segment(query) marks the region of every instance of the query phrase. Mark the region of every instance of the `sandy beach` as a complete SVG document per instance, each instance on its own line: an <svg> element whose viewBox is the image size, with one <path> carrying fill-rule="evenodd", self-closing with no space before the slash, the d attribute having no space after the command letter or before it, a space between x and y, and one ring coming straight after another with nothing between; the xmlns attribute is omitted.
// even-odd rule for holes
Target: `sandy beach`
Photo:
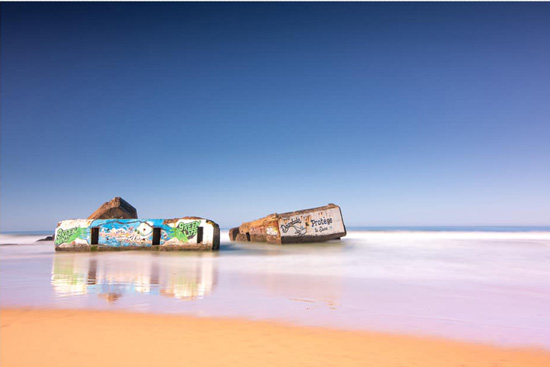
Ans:
<svg viewBox="0 0 550 367"><path fill-rule="evenodd" d="M489 345L430 338L369 332L348 331L314 327L301 327L288 324L260 321L117 312L69 310L20 309L1 309L1 365L5 367L24 366L153 366L366 366L550 366L550 351L541 349L495 347Z"/></svg>

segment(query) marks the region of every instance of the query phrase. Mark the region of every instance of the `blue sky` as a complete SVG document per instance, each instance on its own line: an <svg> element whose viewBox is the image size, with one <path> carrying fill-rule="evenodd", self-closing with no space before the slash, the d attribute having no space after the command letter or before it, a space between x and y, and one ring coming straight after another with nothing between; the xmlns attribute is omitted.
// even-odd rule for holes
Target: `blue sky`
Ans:
<svg viewBox="0 0 550 367"><path fill-rule="evenodd" d="M62 219L85 217L113 196L122 196L136 207L140 217L159 218L195 215L209 217L225 228L268 214L334 203L341 205L347 226L492 225L550 225L550 3L32 3L1 3L1 64L0 231L52 229Z"/></svg>

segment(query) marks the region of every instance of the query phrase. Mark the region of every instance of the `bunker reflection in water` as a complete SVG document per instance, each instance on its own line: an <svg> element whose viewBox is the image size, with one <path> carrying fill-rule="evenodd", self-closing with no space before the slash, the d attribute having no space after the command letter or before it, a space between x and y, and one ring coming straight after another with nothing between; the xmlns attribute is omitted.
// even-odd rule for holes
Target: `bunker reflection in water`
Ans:
<svg viewBox="0 0 550 367"><path fill-rule="evenodd" d="M159 256L159 254L123 254L89 254L76 253L72 254L61 254L53 258L51 282L53 289L58 296L78 296L95 294L109 302L115 302L126 294L138 294L159 295L189 301L203 298L211 293L216 284L215 255L206 253L190 256Z"/></svg>

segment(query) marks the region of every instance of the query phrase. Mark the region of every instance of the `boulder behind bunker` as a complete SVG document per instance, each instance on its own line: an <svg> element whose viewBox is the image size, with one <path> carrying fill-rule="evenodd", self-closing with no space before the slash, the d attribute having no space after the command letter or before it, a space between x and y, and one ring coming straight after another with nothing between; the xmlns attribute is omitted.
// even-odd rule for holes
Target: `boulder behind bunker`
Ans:
<svg viewBox="0 0 550 367"><path fill-rule="evenodd" d="M92 214L87 219L138 219L136 208L120 197L116 197L111 200L105 203L100 207Z"/></svg>

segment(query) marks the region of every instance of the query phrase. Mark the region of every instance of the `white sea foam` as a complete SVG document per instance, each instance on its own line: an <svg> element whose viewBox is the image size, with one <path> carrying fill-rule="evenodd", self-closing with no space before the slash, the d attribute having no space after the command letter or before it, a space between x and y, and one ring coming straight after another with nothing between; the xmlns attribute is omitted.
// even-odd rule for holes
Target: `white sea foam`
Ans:
<svg viewBox="0 0 550 367"><path fill-rule="evenodd" d="M32 244L37 243L38 239L39 240L44 238L49 235L43 234L40 235L36 234L0 234L0 246L5 245L15 245ZM47 243L49 242L44 242Z"/></svg>
<svg viewBox="0 0 550 367"><path fill-rule="evenodd" d="M2 235L0 244L19 243L19 246L0 246L1 263L0 304L4 306L20 306L118 309L151 312L181 312L202 316L222 316L285 320L304 324L345 328L417 333L455 338L516 345L535 344L550 349L550 266L550 232L350 231L342 240L316 244L280 245L228 242L228 231L223 231L220 253L161 253L157 252L55 253L53 242L34 242L44 235Z"/></svg>
<svg viewBox="0 0 550 367"><path fill-rule="evenodd" d="M462 231L350 231L346 237L347 238L370 240L399 240L403 239L410 240L440 240L444 239L455 240L550 240L550 231L500 232L496 232L474 231L470 232Z"/></svg>
<svg viewBox="0 0 550 367"><path fill-rule="evenodd" d="M474 231L470 232L464 231L410 231L402 230L382 231L378 230L374 231L353 231L349 231L345 239L376 240L399 240L403 239L410 240L436 240L440 239L473 240L477 239L482 240L550 240L550 231L500 232L494 232ZM50 234L8 234L0 233L0 245L33 244L49 235ZM228 230L222 230L221 235L222 241L227 240L228 234Z"/></svg>

